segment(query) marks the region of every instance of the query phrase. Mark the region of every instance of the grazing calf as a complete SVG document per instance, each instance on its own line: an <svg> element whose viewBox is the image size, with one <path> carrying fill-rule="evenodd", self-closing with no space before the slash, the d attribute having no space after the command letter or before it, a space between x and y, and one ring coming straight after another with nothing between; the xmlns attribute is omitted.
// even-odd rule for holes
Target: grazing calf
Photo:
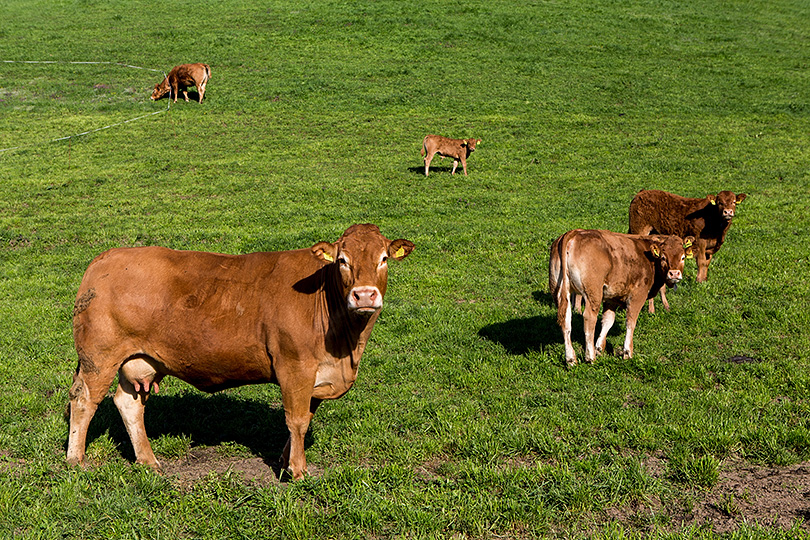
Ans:
<svg viewBox="0 0 810 540"><path fill-rule="evenodd" d="M676 236L651 236L629 235L600 230L586 230L578 229L567 232L552 244L549 268L550 291L558 308L558 322L562 329L565 345L566 362L573 367L577 362L571 339L572 304L579 295L584 300L585 358L587 362L593 362L597 353L604 350L608 333L615 320L615 309L626 307L626 334L623 350L624 359L633 356L633 334L638 316L645 302L663 286L673 286L682 279L684 262L693 238L682 239ZM596 321L600 308L603 304L602 327L598 340L594 343Z"/></svg>
<svg viewBox="0 0 810 540"><path fill-rule="evenodd" d="M100 254L89 266L81 282L73 311L73 331L78 363L70 390L70 422L67 460L71 465L84 461L88 425L118 372L118 386L113 398L133 444L137 462L158 467L144 426L144 405L165 375L173 375L208 393L245 384L272 383L279 385L289 436L281 462L296 480L307 473L303 441L313 414L322 400L339 398L353 386L364 349L381 310L387 287L388 261L404 259L415 247L409 240L389 240L372 224L350 226L335 243L319 242L307 249L234 255L174 250L158 247L116 248Z"/></svg>
<svg viewBox="0 0 810 540"><path fill-rule="evenodd" d="M427 135L423 140L423 144L420 155L424 156L425 172L426 177L429 173L429 167L434 155L438 153L442 157L449 157L454 160L451 174L455 174L458 163L461 162L465 176L467 175L466 160L475 149L477 144L481 142L481 139L453 139L435 135Z"/></svg>
<svg viewBox="0 0 810 540"><path fill-rule="evenodd" d="M706 282L708 275L708 266L713 256L722 245L736 211L736 205L742 202L747 196L743 193L735 195L732 191L722 191L716 195L709 195L704 198L688 198L658 190L642 190L632 200L629 210L629 234L652 234L677 235L682 237L695 236L694 250L698 270L696 278L698 282ZM664 289L661 289L661 297L664 308L669 309ZM654 312L653 300L650 299L650 312Z"/></svg>
<svg viewBox="0 0 810 540"><path fill-rule="evenodd" d="M187 92L187 88L191 86L196 86L198 93L198 102L202 102L207 83L211 75L210 68L207 64L199 63L179 65L173 68L162 82L155 85L151 98L153 101L159 99L168 93L176 104L178 92L182 92L185 101L189 101Z"/></svg>

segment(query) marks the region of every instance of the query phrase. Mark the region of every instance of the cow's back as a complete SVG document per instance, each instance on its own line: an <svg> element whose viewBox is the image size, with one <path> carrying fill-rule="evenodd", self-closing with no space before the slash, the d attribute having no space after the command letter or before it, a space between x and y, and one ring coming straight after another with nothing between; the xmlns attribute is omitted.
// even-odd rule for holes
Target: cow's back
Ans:
<svg viewBox="0 0 810 540"><path fill-rule="evenodd" d="M270 253L256 253L238 256L174 250L158 247L112 249L102 254L89 265L80 286L74 311L74 337L77 349L84 352L92 363L119 363L130 357L142 355L155 360L163 373L173 375L204 389L271 381L273 377L272 357L268 353L268 343L281 334L294 334L302 318L313 312L307 292L295 290L295 283L315 272L320 268L308 250Z"/></svg>
<svg viewBox="0 0 810 540"><path fill-rule="evenodd" d="M708 203L706 199L684 197L660 190L641 190L631 202L629 210L629 234L655 234L699 237L704 225L703 210Z"/></svg>

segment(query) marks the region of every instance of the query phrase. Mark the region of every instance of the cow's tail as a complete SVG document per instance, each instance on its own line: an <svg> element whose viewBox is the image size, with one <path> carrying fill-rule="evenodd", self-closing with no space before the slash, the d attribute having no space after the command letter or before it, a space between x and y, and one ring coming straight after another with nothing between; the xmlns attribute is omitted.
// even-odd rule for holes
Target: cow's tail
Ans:
<svg viewBox="0 0 810 540"><path fill-rule="evenodd" d="M557 283L557 288L554 292L555 296L555 301L558 307L557 318L558 324L563 328L566 319L570 319L572 307L571 304L571 291L570 274L568 270L568 244L570 240L570 233L566 233L560 240L558 244L560 265Z"/></svg>
<svg viewBox="0 0 810 540"><path fill-rule="evenodd" d="M426 137L423 140L423 142L422 147L420 152L423 157L426 156L427 151L426 148L426 143L428 136L424 136Z"/></svg>
<svg viewBox="0 0 810 540"><path fill-rule="evenodd" d="M211 77L211 72L210 67L208 64L204 64L205 68L205 73L206 83Z"/></svg>

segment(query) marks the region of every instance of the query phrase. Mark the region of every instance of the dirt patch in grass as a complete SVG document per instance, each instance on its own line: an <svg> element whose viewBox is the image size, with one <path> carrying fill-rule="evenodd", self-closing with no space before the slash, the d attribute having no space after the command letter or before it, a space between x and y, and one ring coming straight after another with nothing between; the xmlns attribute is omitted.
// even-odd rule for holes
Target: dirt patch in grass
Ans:
<svg viewBox="0 0 810 540"><path fill-rule="evenodd" d="M234 472L240 474L246 483L264 486L272 484L279 484L278 474L279 468L278 464L269 464L259 457L229 456L221 454L216 448L210 447L193 448L185 458L163 462L162 471L166 476L173 477L182 486L192 485L211 473L220 474L228 472Z"/></svg>
<svg viewBox="0 0 810 540"><path fill-rule="evenodd" d="M659 527L673 532L688 527L697 527L710 529L717 533L735 532L745 523L776 529L789 530L798 524L802 530L810 531L810 461L785 467L771 467L756 465L734 459L726 462L720 471L718 483L710 489L695 490L676 500L637 502L622 508L612 508L606 513L610 521L623 523L637 529L652 529ZM666 467L662 460L648 457L644 464L650 476L659 477L664 474ZM664 523L654 516L666 516Z"/></svg>
<svg viewBox="0 0 810 540"><path fill-rule="evenodd" d="M694 508L690 515L684 515L685 521L698 525L711 524L716 532L735 531L743 522L784 529L791 529L799 520L803 530L810 530L810 463L802 463L786 467L775 468L753 465L742 462L734 462L723 468L718 482Z"/></svg>

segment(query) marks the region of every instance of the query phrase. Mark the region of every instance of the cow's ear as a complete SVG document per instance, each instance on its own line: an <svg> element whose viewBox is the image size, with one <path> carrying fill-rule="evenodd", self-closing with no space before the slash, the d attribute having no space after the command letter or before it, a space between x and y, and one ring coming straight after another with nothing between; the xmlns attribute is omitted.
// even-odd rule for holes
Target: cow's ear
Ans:
<svg viewBox="0 0 810 540"><path fill-rule="evenodd" d="M742 202L747 196L745 193L741 193L736 196L736 203L738 204Z"/></svg>
<svg viewBox="0 0 810 540"><path fill-rule="evenodd" d="M415 246L412 242L404 239L398 239L391 242L388 249L388 253L389 257L399 260L403 259L411 253Z"/></svg>
<svg viewBox="0 0 810 540"><path fill-rule="evenodd" d="M316 258L328 263L334 263L338 250L336 245L321 241L312 246L311 251Z"/></svg>
<svg viewBox="0 0 810 540"><path fill-rule="evenodd" d="M708 195L707 198L712 205L716 205L717 204L716 199L716 195Z"/></svg>
<svg viewBox="0 0 810 540"><path fill-rule="evenodd" d="M653 243L650 248L650 250L652 254L655 258L660 258L661 254L660 248L658 244L657 243Z"/></svg>
<svg viewBox="0 0 810 540"><path fill-rule="evenodd" d="M468 146L468 144L467 140L463 140L461 144L462 147Z"/></svg>
<svg viewBox="0 0 810 540"><path fill-rule="evenodd" d="M686 258L694 258L694 255L692 247L694 243L695 239L693 236L687 236L684 240L683 246L685 251Z"/></svg>

